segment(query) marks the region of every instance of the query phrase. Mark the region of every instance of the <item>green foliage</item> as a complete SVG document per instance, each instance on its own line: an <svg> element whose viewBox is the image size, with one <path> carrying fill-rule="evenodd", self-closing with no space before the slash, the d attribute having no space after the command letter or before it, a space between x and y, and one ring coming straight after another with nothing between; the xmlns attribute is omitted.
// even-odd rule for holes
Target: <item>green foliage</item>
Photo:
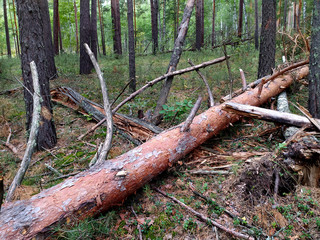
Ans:
<svg viewBox="0 0 320 240"><path fill-rule="evenodd" d="M163 105L163 110L160 111L160 113L164 115L164 120L167 121L172 121L176 120L179 121L181 120L183 115L189 112L193 105L191 100L189 101L185 99L184 101L180 102L175 102L175 105L173 106Z"/></svg>
<svg viewBox="0 0 320 240"><path fill-rule="evenodd" d="M183 228L187 231L192 231L196 229L197 228L197 224L193 218L189 218L185 220L183 226Z"/></svg>

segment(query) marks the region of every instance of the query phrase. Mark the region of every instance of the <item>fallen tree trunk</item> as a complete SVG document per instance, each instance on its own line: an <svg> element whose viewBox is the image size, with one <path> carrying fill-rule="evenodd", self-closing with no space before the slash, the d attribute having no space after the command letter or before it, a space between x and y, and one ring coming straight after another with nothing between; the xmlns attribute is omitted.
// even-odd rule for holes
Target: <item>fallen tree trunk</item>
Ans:
<svg viewBox="0 0 320 240"><path fill-rule="evenodd" d="M46 236L53 225L74 219L83 219L89 216L96 215L109 209L113 206L120 204L130 195L135 192L145 184L165 170L205 141L215 135L220 131L239 119L238 115L225 112L222 104L211 108L196 117L190 127L190 131L181 132L179 127L163 132L140 146L126 153L70 178L61 183L34 196L30 199L7 204L4 205L0 217L0 239L30 239L34 237ZM271 97L277 95L293 82L293 78L288 74L272 81L268 88L264 88L259 98L257 88L246 92L231 101L246 104L259 105L265 102ZM295 77L302 78L308 74L308 67L298 70Z"/></svg>
<svg viewBox="0 0 320 240"><path fill-rule="evenodd" d="M239 115L253 118L276 122L295 126L300 127L306 126L306 125L311 127L313 126L308 119L308 118L298 115L285 112L281 112L273 110L262 108L247 105L231 102L227 102L224 107L223 109L229 112L235 113ZM319 122L320 124L320 122L319 118L315 120Z"/></svg>
<svg viewBox="0 0 320 240"><path fill-rule="evenodd" d="M68 87L60 87L50 91L51 93L52 101L56 102L80 112L81 114L89 115L98 122L105 118L104 110L102 106L82 96L78 93L72 89ZM113 122L116 127L127 134L134 139L141 143L146 141L152 137L156 134L161 133L162 129L153 125L149 123L120 114L113 114Z"/></svg>

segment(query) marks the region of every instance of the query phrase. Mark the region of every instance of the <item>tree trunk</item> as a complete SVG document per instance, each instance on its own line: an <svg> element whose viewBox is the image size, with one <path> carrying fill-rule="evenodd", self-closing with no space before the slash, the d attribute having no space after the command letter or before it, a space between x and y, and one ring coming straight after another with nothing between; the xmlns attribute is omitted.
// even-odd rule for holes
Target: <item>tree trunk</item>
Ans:
<svg viewBox="0 0 320 240"><path fill-rule="evenodd" d="M103 15L103 11L101 11L101 9L100 0L98 0L98 4L99 16L100 27L101 33L101 43L102 47L103 55L106 55L105 38L104 33Z"/></svg>
<svg viewBox="0 0 320 240"><path fill-rule="evenodd" d="M176 39L174 48L168 68L167 73L170 72L175 71L177 66L179 62L180 57L182 53L182 50L185 38L187 34L190 19L194 5L194 0L188 0L184 11L183 18L181 23L180 30ZM173 77L168 77L170 78L167 78L161 90L159 98L157 102L157 105L154 112L154 120L157 124L159 121L159 113L161 110L163 105L166 103L170 90L173 79Z"/></svg>
<svg viewBox="0 0 320 240"><path fill-rule="evenodd" d="M40 87L41 96L43 100L41 104L41 115L39 132L37 138L37 149L39 150L52 148L56 143L57 141L55 128L52 117L53 117L50 97L49 80L51 76L51 70L50 63L54 63L51 33L51 28L47 29L48 26L50 26L48 4L46 0L40 0L36 1L30 0L17 0L17 11L19 19L21 52L21 65L24 84L33 94L33 84L30 67L30 61L34 61L37 65ZM29 130L32 118L33 106L33 96L24 88L24 97L26 105L26 114L27 120L26 122L27 130ZM32 37L30 37L30 32L33 32ZM51 43L50 47L48 50L49 43Z"/></svg>
<svg viewBox="0 0 320 240"><path fill-rule="evenodd" d="M259 78L272 73L272 70L275 66L275 61L276 39L276 0L262 0L262 23L261 27L260 46L259 61L258 74L258 78Z"/></svg>
<svg viewBox="0 0 320 240"><path fill-rule="evenodd" d="M242 35L243 23L243 12L244 4L244 0L240 0L239 3L239 13L238 28L238 36L241 40Z"/></svg>
<svg viewBox="0 0 320 240"><path fill-rule="evenodd" d="M119 204L153 178L158 175L201 144L215 135L220 131L239 119L238 115L226 113L222 110L223 104L211 108L196 117L190 127L190 131L181 133L179 127L161 133L147 142L132 150L116 158L107 161L101 165L90 169L66 180L61 183L34 196L30 199L3 205L2 212L0 216L0 238L8 240L30 239L34 237L45 237L51 227L68 219L83 219L89 216L97 215ZM271 97L278 94L284 89L279 86L288 87L293 81L292 75L286 75L271 82L258 98L258 88L248 91L234 99L233 102L244 103L254 105L261 105ZM298 79L307 75L309 68L305 67L296 74Z"/></svg>
<svg viewBox="0 0 320 240"><path fill-rule="evenodd" d="M255 38L255 49L258 50L259 48L259 22L258 18L259 20L258 5L258 0L255 0L255 36L254 34Z"/></svg>
<svg viewBox="0 0 320 240"><path fill-rule="evenodd" d="M20 54L18 52L18 47L19 43L16 35L15 28L13 20L12 13L10 6L10 2L8 2L9 9L9 13L11 26L12 33L14 41L15 50L16 56L20 57Z"/></svg>
<svg viewBox="0 0 320 240"><path fill-rule="evenodd" d="M297 27L297 13L296 0L293 0L293 16L294 20L293 18L294 22L294 28L296 31Z"/></svg>
<svg viewBox="0 0 320 240"><path fill-rule="evenodd" d="M203 12L204 14L203 3L204 3L203 0L196 0L196 49L199 50L202 48L204 41L204 19Z"/></svg>
<svg viewBox="0 0 320 240"><path fill-rule="evenodd" d="M150 0L151 12L151 18L152 34L153 50L153 54L157 54L156 53L158 50L158 13L159 15L158 8L158 0Z"/></svg>
<svg viewBox="0 0 320 240"><path fill-rule="evenodd" d="M135 44L134 33L133 14L133 7L132 0L127 0L127 6L128 10L127 14L128 24L128 28L129 48L129 74L130 86L130 90L131 92L135 92L136 90L136 79L135 74L136 76L135 63Z"/></svg>
<svg viewBox="0 0 320 240"><path fill-rule="evenodd" d="M78 53L79 49L79 45L78 30L78 24L77 9L76 0L74 0L74 5L75 21L75 29L76 45L76 53Z"/></svg>
<svg viewBox="0 0 320 240"><path fill-rule="evenodd" d="M54 54L57 55L59 54L59 0L54 0L53 3L53 36L54 42L53 40L54 50Z"/></svg>
<svg viewBox="0 0 320 240"><path fill-rule="evenodd" d="M212 40L211 38L212 42L212 48L214 48L215 44L215 14L216 16L215 11L215 2L217 1L213 0L213 4L212 17L212 36L211 34Z"/></svg>
<svg viewBox="0 0 320 240"><path fill-rule="evenodd" d="M166 41L167 37L166 36L166 0L163 0L163 17L162 32L163 36L162 37L163 41L162 48L162 52L164 52Z"/></svg>
<svg viewBox="0 0 320 240"><path fill-rule="evenodd" d="M320 23L320 3L318 0L314 0L314 6L312 24L311 44L310 57L310 63L309 86L309 110L313 117L320 118L320 81L319 77L320 73L320 68L319 64L320 60L320 53L319 49L320 41L320 31L319 27Z"/></svg>
<svg viewBox="0 0 320 240"><path fill-rule="evenodd" d="M17 44L17 49L19 57L21 53L20 50L19 33L17 24L16 13L15 8L15 4L14 0L12 0L13 12L15 27L16 38Z"/></svg>
<svg viewBox="0 0 320 240"><path fill-rule="evenodd" d="M7 13L6 1L8 0L3 0L3 5L4 19L5 31L6 37L6 41L7 51L8 57L11 57L11 54L10 39L8 24Z"/></svg>
<svg viewBox="0 0 320 240"><path fill-rule="evenodd" d="M87 0L80 0L80 74L90 74L93 67L92 63L89 56L86 52L84 45L84 43L90 44L90 33L91 33L90 29L91 25L90 16L90 2Z"/></svg>
<svg viewBox="0 0 320 240"><path fill-rule="evenodd" d="M114 49L114 53L120 55L122 54L121 35L121 26L120 17L119 0L111 0L111 10L113 29L113 39Z"/></svg>
<svg viewBox="0 0 320 240"><path fill-rule="evenodd" d="M87 43L93 53L95 57L96 60L97 58L98 43L97 30L97 0L91 0L91 6L90 25L90 43Z"/></svg>

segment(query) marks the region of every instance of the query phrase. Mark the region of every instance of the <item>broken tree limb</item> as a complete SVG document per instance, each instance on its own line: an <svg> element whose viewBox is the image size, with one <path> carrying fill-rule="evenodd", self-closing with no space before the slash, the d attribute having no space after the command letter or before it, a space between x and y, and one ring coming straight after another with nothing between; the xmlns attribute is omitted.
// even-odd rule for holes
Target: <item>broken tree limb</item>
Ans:
<svg viewBox="0 0 320 240"><path fill-rule="evenodd" d="M103 77L103 73L102 73L93 53L87 44L88 43L83 44L85 45L86 51L90 58L92 62L98 76L100 82L102 94L103 96L103 103L107 129L105 141L104 141L100 154L97 159L96 164L100 164L107 159L107 157L108 153L111 148L112 144L113 126L113 121L112 114L109 102L108 94L106 84Z"/></svg>
<svg viewBox="0 0 320 240"><path fill-rule="evenodd" d="M145 85L130 95L116 106L112 111L113 114L118 111L120 107L122 107L125 103L129 101L139 94L141 93L149 87L150 87L159 82L170 77L171 77L196 70L198 69L207 67L207 66L219 63L225 61L226 59L225 57L221 57L216 59L205 62L202 63L194 66L179 70L167 73L149 82Z"/></svg>
<svg viewBox="0 0 320 240"><path fill-rule="evenodd" d="M199 218L200 220L204 222L209 223L230 234L234 236L239 238L244 239L254 240L254 238L250 236L236 231L228 228L217 222L211 219L196 211L192 208L183 203L174 197L166 194L162 191L161 190L156 188L155 190L164 196L171 199L172 200L177 203L181 206L189 211Z"/></svg>
<svg viewBox="0 0 320 240"><path fill-rule="evenodd" d="M201 105L202 98L203 97L199 96L190 113L186 120L182 126L180 131L182 131L180 132L188 131L193 120L195 116Z"/></svg>
<svg viewBox="0 0 320 240"><path fill-rule="evenodd" d="M174 47L169 64L167 72L168 73L175 71L179 62L183 49L184 42L187 34L190 20L191 16L194 6L195 0L188 0L185 6L183 17L181 23L179 27L177 36L175 40ZM167 77L161 89L160 93L155 110L154 111L153 118L153 122L157 125L161 120L161 116L160 112L163 108L163 106L166 102L170 91L173 80L173 76L169 76L171 77Z"/></svg>
<svg viewBox="0 0 320 240"><path fill-rule="evenodd" d="M247 105L231 102L227 102L224 106L224 110L235 113L242 116L250 117L264 120L276 122L295 126L300 127L307 125L311 127L312 125L309 120L308 118L299 115L283 112L262 108ZM315 120L319 123L320 123L319 119Z"/></svg>
<svg viewBox="0 0 320 240"><path fill-rule="evenodd" d="M175 128L163 132L141 145L124 154L78 174L53 187L43 191L29 199L3 205L0 217L0 239L12 240L29 239L38 236L46 236L50 228L69 219L83 219L90 216L97 215L121 203L128 197L152 179L167 169L180 159L207 140L240 119L238 115L225 112L222 104L211 108L196 117L190 127L190 132L180 132L180 128ZM231 101L258 106L264 103L270 98L278 94L283 90L280 86L288 87L293 81L292 75L286 75L272 81L267 89L263 91L260 98L257 97L257 89L250 90L235 98ZM308 75L308 67L305 67L296 72L296 78L300 79Z"/></svg>
<svg viewBox="0 0 320 240"><path fill-rule="evenodd" d="M242 89L244 92L247 88L247 84L244 72L242 69L239 69L240 73L241 80L242 82L242 87L243 85Z"/></svg>
<svg viewBox="0 0 320 240"><path fill-rule="evenodd" d="M41 102L42 100L40 94L40 88L37 70L34 60L30 64L31 73L32 75L34 92L33 95L33 110L32 119L29 137L27 144L26 150L19 169L12 182L7 193L5 201L9 202L13 200L15 190L21 183L30 163L32 155L35 149L36 145L36 139L38 134L40 122Z"/></svg>
<svg viewBox="0 0 320 240"><path fill-rule="evenodd" d="M202 79L207 89L209 98L210 107L213 107L214 105L214 100L212 92L208 83L205 76L202 73L198 68L196 71L198 74ZM188 58L188 63L192 66L194 66L193 62L189 59Z"/></svg>
<svg viewBox="0 0 320 240"><path fill-rule="evenodd" d="M84 97L77 92L72 89L68 87L61 87L51 90L52 101L56 102L80 112L81 114L89 115L98 122L102 121L105 117L104 110L102 106ZM156 134L161 133L162 129L144 121L136 119L117 113L113 115L113 122L116 127L120 130L129 134L132 138L137 140L140 142L144 142L149 139ZM130 131L127 130L130 129Z"/></svg>

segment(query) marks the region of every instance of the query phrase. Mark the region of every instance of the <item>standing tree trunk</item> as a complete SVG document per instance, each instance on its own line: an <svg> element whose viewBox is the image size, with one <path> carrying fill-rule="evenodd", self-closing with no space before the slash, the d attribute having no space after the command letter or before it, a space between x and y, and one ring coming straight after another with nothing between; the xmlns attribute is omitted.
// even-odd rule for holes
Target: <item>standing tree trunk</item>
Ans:
<svg viewBox="0 0 320 240"><path fill-rule="evenodd" d="M91 8L90 25L91 25L90 30L90 44L88 43L89 47L90 45L91 50L94 54L94 55L97 60L98 37L97 36L97 0L91 0Z"/></svg>
<svg viewBox="0 0 320 240"><path fill-rule="evenodd" d="M158 0L150 0L151 12L151 18L152 34L153 50L153 54L157 54L156 53L158 50L158 13Z"/></svg>
<svg viewBox="0 0 320 240"><path fill-rule="evenodd" d="M76 27L75 31L76 45L76 53L78 53L79 49L79 45L78 30L78 24L77 9L76 0L74 0L74 4L75 20L75 29Z"/></svg>
<svg viewBox="0 0 320 240"><path fill-rule="evenodd" d="M309 84L309 110L314 118L320 118L320 81L319 77L320 73L320 64L319 66L320 58L320 52L319 48L320 44L320 31L319 27L320 23L320 0L314 0L314 6L312 24L311 44L310 57L310 62L309 67L310 65Z"/></svg>
<svg viewBox="0 0 320 240"><path fill-rule="evenodd" d="M211 45L213 49L215 45L215 2L217 1L213 0L213 4L212 17L212 36L211 34L212 40L211 38L212 42L211 40L212 45Z"/></svg>
<svg viewBox="0 0 320 240"><path fill-rule="evenodd" d="M15 4L14 0L12 0L13 12L15 27L16 38L17 44L17 50L19 57L21 53L20 50L19 37L19 33L17 24L16 13L15 8ZM52 43L52 40L51 41Z"/></svg>
<svg viewBox="0 0 320 240"><path fill-rule="evenodd" d="M255 49L258 50L259 48L259 20L258 22L259 17L258 8L258 0L255 0L255 36L254 34L255 42Z"/></svg>
<svg viewBox="0 0 320 240"><path fill-rule="evenodd" d="M134 33L133 14L133 7L132 0L127 0L127 6L128 10L127 14L128 26L129 49L129 70L130 88L131 92L135 92L136 90L136 82L135 73L136 75L135 66L135 46Z"/></svg>
<svg viewBox="0 0 320 240"><path fill-rule="evenodd" d="M8 24L7 13L6 0L3 0L3 4L4 20L5 27L6 41L7 51L8 57L11 57L11 53L10 40Z"/></svg>
<svg viewBox="0 0 320 240"><path fill-rule="evenodd" d="M13 21L12 12L10 6L10 2L8 2L10 20L12 32L13 37L14 41L15 50L16 56L20 56L18 52L18 45L19 45L15 30L14 24Z"/></svg>
<svg viewBox="0 0 320 240"><path fill-rule="evenodd" d="M238 36L241 40L242 35L243 23L243 12L244 4L244 0L240 0L239 3L239 12L238 27Z"/></svg>
<svg viewBox="0 0 320 240"><path fill-rule="evenodd" d="M54 42L53 40L54 50L54 54L57 55L59 54L59 20L59 0L54 0L53 3L53 36Z"/></svg>
<svg viewBox="0 0 320 240"><path fill-rule="evenodd" d="M100 27L101 33L101 43L102 47L103 55L106 55L105 38L104 35L104 31L103 16L103 12L101 10L100 0L98 0L98 4L99 16Z"/></svg>
<svg viewBox="0 0 320 240"><path fill-rule="evenodd" d="M163 17L162 32L162 38L163 40L162 49L161 49L163 53L164 51L165 46L166 42L166 38L167 40L166 35L166 0L163 0Z"/></svg>
<svg viewBox="0 0 320 240"><path fill-rule="evenodd" d="M287 1L289 0L284 0L284 7L283 16L284 14L283 19L283 31L286 31L287 23Z"/></svg>
<svg viewBox="0 0 320 240"><path fill-rule="evenodd" d="M258 79L271 73L272 73L272 68L276 67L275 66L275 59L276 41L275 43L276 37L276 0L262 0L262 23L261 27L260 46L259 60L258 75Z"/></svg>
<svg viewBox="0 0 320 240"><path fill-rule="evenodd" d="M121 35L121 26L120 17L119 0L111 0L111 10L113 29L113 39L114 49L114 53L120 55L122 54Z"/></svg>
<svg viewBox="0 0 320 240"><path fill-rule="evenodd" d="M48 51L47 46L51 43L50 49L53 49L51 34L51 28L47 29L50 24L49 18L48 2L45 0L17 0L17 11L19 19L21 54L21 65L24 84L33 94L33 81L31 76L30 63L33 60L37 65L41 96L43 100L41 104L41 115L39 131L37 138L37 150L53 148L57 141L55 128L52 117L53 118L49 86L50 72L53 68L50 64L54 63L53 51ZM29 130L32 118L33 108L33 97L26 88L24 91L24 96L26 107L26 114L27 120L26 122L27 130Z"/></svg>
<svg viewBox="0 0 320 240"><path fill-rule="evenodd" d="M196 3L196 49L199 50L202 48L204 41L204 14L203 16L204 11L203 6L204 8L204 1L202 0L197 0Z"/></svg>
<svg viewBox="0 0 320 240"><path fill-rule="evenodd" d="M90 44L90 33L91 33L90 29L91 25L90 16L90 2L87 0L80 0L80 74L90 74L93 67L92 63L89 56L86 52L85 48L84 43Z"/></svg>
<svg viewBox="0 0 320 240"><path fill-rule="evenodd" d="M189 24L191 15L193 10L195 0L188 0L184 12L183 17L178 35L175 42L174 48L168 68L167 73L170 72L175 71L182 53L184 41L187 34ZM156 124L160 122L160 115L159 113L162 109L162 107L166 102L169 94L173 79L173 76L167 78L163 86L162 87L159 98L157 102L157 105L154 112L153 120Z"/></svg>
<svg viewBox="0 0 320 240"><path fill-rule="evenodd" d="M296 0L294 0L293 3L293 10L294 8L293 12L294 28L296 31L297 27L297 13Z"/></svg>

